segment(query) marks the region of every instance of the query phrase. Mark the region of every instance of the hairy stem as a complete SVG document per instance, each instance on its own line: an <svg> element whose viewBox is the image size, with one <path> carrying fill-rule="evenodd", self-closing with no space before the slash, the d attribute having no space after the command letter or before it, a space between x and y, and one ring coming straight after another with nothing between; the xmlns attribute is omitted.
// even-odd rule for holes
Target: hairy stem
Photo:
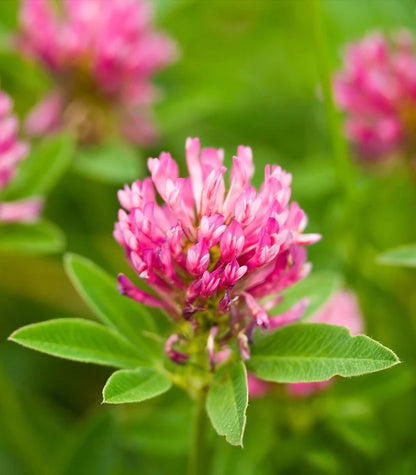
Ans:
<svg viewBox="0 0 416 475"><path fill-rule="evenodd" d="M193 426L192 441L189 463L189 475L204 475L206 472L206 428L207 416L205 410L207 392L207 388L202 388L199 393L195 401Z"/></svg>

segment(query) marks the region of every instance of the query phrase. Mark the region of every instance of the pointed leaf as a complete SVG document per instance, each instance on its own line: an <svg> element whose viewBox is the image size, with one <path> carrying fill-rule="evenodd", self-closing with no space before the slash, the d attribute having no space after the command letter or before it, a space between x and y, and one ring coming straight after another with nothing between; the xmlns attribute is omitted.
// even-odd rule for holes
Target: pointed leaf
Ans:
<svg viewBox="0 0 416 475"><path fill-rule="evenodd" d="M155 332L156 328L149 310L143 305L119 294L116 280L114 279L92 262L85 258L74 254L67 254L64 261L66 271L76 289L99 319L138 346L138 350L142 355L144 359L150 359L150 355L160 356L163 346L156 341L143 335L143 332Z"/></svg>
<svg viewBox="0 0 416 475"><path fill-rule="evenodd" d="M416 267L416 243L411 245L403 246L393 249L387 251L382 254L378 257L378 262L382 264L389 265L411 267Z"/></svg>
<svg viewBox="0 0 416 475"><path fill-rule="evenodd" d="M246 410L248 403L248 393L246 368L242 362L235 362L219 368L214 375L207 399L207 411L212 424L219 435L225 435L227 441L233 445L242 445L243 436L246 422Z"/></svg>
<svg viewBox="0 0 416 475"><path fill-rule="evenodd" d="M44 220L31 224L15 223L0 225L0 251L27 253L35 254L36 253L52 253L62 251L65 246L65 237L60 229L51 223Z"/></svg>
<svg viewBox="0 0 416 475"><path fill-rule="evenodd" d="M87 177L106 182L118 184L123 184L134 180L141 176L141 172L144 168L145 162L136 152L133 148L125 143L120 142L109 142L98 146L93 146L84 148L78 151L73 167L75 171Z"/></svg>
<svg viewBox="0 0 416 475"><path fill-rule="evenodd" d="M247 363L247 368L257 376L265 380L284 383L297 382L312 382L326 380L336 375L348 377L378 371L395 365L400 362L397 357L392 351L366 336L360 335L352 337L348 329L341 326L313 323L297 324L284 327L270 334L259 337L253 344L250 359Z"/></svg>
<svg viewBox="0 0 416 475"><path fill-rule="evenodd" d="M274 315L284 313L303 298L308 297L309 303L302 317L303 321L317 312L329 299L332 295L341 285L341 279L338 274L330 272L323 271L314 273L310 276L285 290L282 293L283 298L281 303L274 307L270 313Z"/></svg>
<svg viewBox="0 0 416 475"><path fill-rule="evenodd" d="M2 199L9 200L16 200L33 196L39 196L47 194L59 180L68 168L74 151L74 145L73 140L70 136L62 134L45 139L32 149L28 157L20 164L17 176L5 190L1 193Z"/></svg>
<svg viewBox="0 0 416 475"><path fill-rule="evenodd" d="M79 319L67 318L63 319L57 319L25 326L15 331L9 339L26 347L59 357L72 360L123 368L132 368L142 364L142 360L133 346L113 331L97 323Z"/></svg>
<svg viewBox="0 0 416 475"><path fill-rule="evenodd" d="M107 382L103 390L103 401L106 403L129 403L140 402L159 395L167 391L171 388L172 384L167 375L164 371L155 368L145 367L134 370L121 370L113 373Z"/></svg>

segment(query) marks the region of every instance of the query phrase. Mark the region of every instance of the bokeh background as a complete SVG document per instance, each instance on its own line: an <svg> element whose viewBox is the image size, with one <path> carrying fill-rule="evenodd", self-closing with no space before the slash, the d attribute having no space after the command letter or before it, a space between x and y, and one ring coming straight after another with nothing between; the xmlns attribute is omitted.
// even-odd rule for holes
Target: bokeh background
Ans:
<svg viewBox="0 0 416 475"><path fill-rule="evenodd" d="M309 0L159 0L155 2L157 24L177 40L181 52L178 62L156 78L164 96L155 109L162 140L152 149L134 149L138 177L145 175L145 159L167 149L183 163L186 136L199 136L204 146L224 147L228 162L240 143L253 147L256 169L255 182L260 183L265 163L278 163L293 174L293 195L310 217L308 231L321 233L324 240L308 249L314 270L330 270L342 273L346 284L357 293L366 322L367 334L395 350L404 364L385 372L349 380L339 380L328 390L309 398L290 399L281 387L263 399L250 401L244 449L228 446L223 439L210 432L210 473L231 475L304 473L341 474L357 473L416 474L416 384L416 271L377 265L377 255L386 249L416 240L416 181L403 170L368 171L355 164L354 196L347 204L342 201L323 104L319 98L319 56ZM78 316L94 318L71 286L63 270L61 255L37 256L1 252L0 257L0 474L184 474L190 434L190 401L179 390L145 403L118 408L101 405L101 389L110 373L109 369L59 360L18 347L6 339L13 330L23 325L55 317ZM65 231L68 250L91 258L114 275L127 270L124 257L111 235L117 211L116 191L130 175L113 176L113 181L93 179L73 167L50 193L45 214ZM322 0L330 67L340 67L343 44L376 29L391 33L405 27L416 33L416 12L413 0ZM14 98L17 113L22 117L50 86L47 76L7 47L7 38L17 27L18 0L0 0L0 75L2 88Z"/></svg>

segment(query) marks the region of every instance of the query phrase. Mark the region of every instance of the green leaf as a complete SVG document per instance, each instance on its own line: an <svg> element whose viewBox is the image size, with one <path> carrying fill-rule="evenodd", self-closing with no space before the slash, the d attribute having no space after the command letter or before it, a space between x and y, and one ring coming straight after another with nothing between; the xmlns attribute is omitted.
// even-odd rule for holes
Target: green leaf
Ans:
<svg viewBox="0 0 416 475"><path fill-rule="evenodd" d="M87 177L106 182L121 184L135 180L140 177L145 167L145 162L132 147L125 143L113 142L109 142L98 146L92 146L81 149L77 152L73 167L75 171Z"/></svg>
<svg viewBox="0 0 416 475"><path fill-rule="evenodd" d="M257 376L265 380L283 383L306 382L312 382L326 380L336 375L348 377L378 371L395 365L400 362L397 357L392 351L366 336L360 335L352 337L348 329L341 326L313 323L289 325L267 335L260 336L253 344L250 359L247 363L248 368Z"/></svg>
<svg viewBox="0 0 416 475"><path fill-rule="evenodd" d="M309 304L302 318L303 320L309 318L319 310L329 299L334 292L340 287L342 279L338 274L325 271L320 272L316 272L282 292L283 299L282 302L272 309L271 314L277 314L284 313L303 298L309 298Z"/></svg>
<svg viewBox="0 0 416 475"><path fill-rule="evenodd" d="M17 14L16 9L18 6L18 4L14 2L0 2L0 25L9 27L11 30L15 30L17 27ZM11 31L9 33L11 36Z"/></svg>
<svg viewBox="0 0 416 475"><path fill-rule="evenodd" d="M0 46L0 62L2 81L2 87L4 80L13 84L14 88L22 93L16 99L20 101L24 99L26 103L33 103L34 97L37 93L45 91L45 87L48 83L48 78L46 72L40 67L32 61L25 59L19 53L11 40L13 34L11 30L15 30L15 28L10 29L5 29L1 32L3 37ZM0 22L4 17L3 11L0 10ZM14 2L0 2L1 7L6 3L9 5ZM8 87L8 93L12 92Z"/></svg>
<svg viewBox="0 0 416 475"><path fill-rule="evenodd" d="M213 426L219 435L225 435L227 441L233 445L243 445L242 441L246 422L246 410L248 403L248 393L246 368L242 362L235 362L219 368L214 375L211 387L208 393L206 408L210 419Z"/></svg>
<svg viewBox="0 0 416 475"><path fill-rule="evenodd" d="M40 253L50 253L59 252L63 250L65 246L65 237L60 229L51 223L43 220L37 223L31 224L15 223L0 225L0 251L27 253L35 254Z"/></svg>
<svg viewBox="0 0 416 475"><path fill-rule="evenodd" d="M339 435L342 440L353 447L370 456L378 455L382 447L382 436L383 432L377 423L377 419L370 414L353 416L340 412L327 423L335 434Z"/></svg>
<svg viewBox="0 0 416 475"><path fill-rule="evenodd" d="M1 193L2 199L9 200L15 200L35 196L45 195L52 189L66 171L70 163L74 150L74 144L73 139L68 135L62 134L46 138L34 147L27 159L20 164L17 176L5 190Z"/></svg>
<svg viewBox="0 0 416 475"><path fill-rule="evenodd" d="M113 331L97 323L80 319L66 318L64 319L57 319L29 325L16 330L9 339L26 347L59 357L76 361L86 362L122 368L133 368L142 364L142 360L133 346Z"/></svg>
<svg viewBox="0 0 416 475"><path fill-rule="evenodd" d="M412 245L403 246L393 249L387 251L382 254L378 257L378 262L382 264L388 265L399 266L412 267L416 267L416 244L410 244Z"/></svg>
<svg viewBox="0 0 416 475"><path fill-rule="evenodd" d="M334 167L332 166L329 157L323 156L308 157L308 159L300 165L291 167L291 172L296 179L293 182L292 188L294 199L299 202L306 200L317 199L327 196L336 189L336 183Z"/></svg>
<svg viewBox="0 0 416 475"><path fill-rule="evenodd" d="M142 361L150 361L152 357L160 357L162 350L162 344L157 341L146 336L143 332L156 332L156 327L148 308L141 304L119 294L116 280L88 259L74 254L66 254L64 259L65 269L74 286L85 301L100 320L108 326L114 329L137 346L137 350L142 356Z"/></svg>
<svg viewBox="0 0 416 475"><path fill-rule="evenodd" d="M312 448L306 447L306 449L303 453L303 456L311 467L308 467L308 471L312 473L316 473L328 475L336 475L343 472L344 467L341 460L337 456L333 451L327 449L322 447L316 448Z"/></svg>
<svg viewBox="0 0 416 475"><path fill-rule="evenodd" d="M244 450L234 446L229 445L223 438L217 438L211 459L212 460L211 473L218 475L238 475L269 474L269 471L265 470L264 461L269 460L268 455L275 446L276 442L275 434L276 424L276 417L271 417L271 413L278 407L280 413L285 412L277 401L270 398L263 398L259 399L251 399L248 419L244 435ZM273 473L283 473L272 464L271 466L275 469Z"/></svg>
<svg viewBox="0 0 416 475"><path fill-rule="evenodd" d="M182 9L190 4L190 0L177 0L174 2L167 2L164 0L154 0L154 2L156 13L156 17L159 22L162 19L164 19L173 13L176 13L176 10Z"/></svg>
<svg viewBox="0 0 416 475"><path fill-rule="evenodd" d="M67 475L90 475L94 474L107 475L120 473L117 469L120 463L122 457L121 448L117 438L118 434L117 426L111 413L107 411L100 411L84 420L74 429L67 430L67 437L62 440L60 449L54 458L50 459L49 463L53 466L52 474Z"/></svg>
<svg viewBox="0 0 416 475"><path fill-rule="evenodd" d="M158 456L162 453L169 457L188 454L190 445L192 422L192 406L189 402L188 398L184 398L182 391L175 387L159 398L147 401L135 406L134 411L123 411L119 424L124 447L135 449L139 446L141 452ZM182 428L178 432L178 427Z"/></svg>
<svg viewBox="0 0 416 475"><path fill-rule="evenodd" d="M171 388L172 384L165 372L155 368L144 367L134 370L121 370L113 373L107 382L103 390L103 402L108 403L131 403L143 401L167 392Z"/></svg>

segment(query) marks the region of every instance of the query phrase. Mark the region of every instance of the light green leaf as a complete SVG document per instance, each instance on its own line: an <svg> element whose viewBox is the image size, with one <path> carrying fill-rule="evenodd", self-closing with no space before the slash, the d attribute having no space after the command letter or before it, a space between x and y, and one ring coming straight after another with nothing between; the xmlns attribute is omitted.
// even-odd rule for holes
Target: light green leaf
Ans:
<svg viewBox="0 0 416 475"><path fill-rule="evenodd" d="M107 382L103 390L103 402L108 403L129 403L140 402L167 392L171 388L172 384L165 372L155 368L144 367L134 370L121 370L113 373Z"/></svg>
<svg viewBox="0 0 416 475"><path fill-rule="evenodd" d="M64 319L57 319L29 325L16 330L9 339L26 347L59 357L77 361L93 363L122 368L133 368L142 364L142 360L133 346L113 331L97 323L80 319L66 318Z"/></svg>
<svg viewBox="0 0 416 475"><path fill-rule="evenodd" d="M39 196L47 194L59 180L68 168L74 151L74 144L73 139L68 135L62 134L46 138L34 147L27 159L20 164L17 176L5 190L1 193L2 199L9 200L15 200L35 196Z"/></svg>
<svg viewBox="0 0 416 475"><path fill-rule="evenodd" d="M137 346L137 350L142 356L143 361L150 361L152 357L159 357L162 352L162 344L144 335L143 332L156 332L156 327L148 308L118 293L116 280L88 259L74 254L66 254L64 261L66 271L73 284L79 293L99 319L108 326L114 329Z"/></svg>
<svg viewBox="0 0 416 475"><path fill-rule="evenodd" d="M348 377L378 371L395 365L400 362L397 357L392 351L366 336L360 335L352 337L348 329L340 326L314 323L289 325L267 335L260 336L253 344L250 359L247 363L247 367L257 376L265 380L283 383L310 382L326 380L336 375Z"/></svg>
<svg viewBox="0 0 416 475"><path fill-rule="evenodd" d="M329 299L332 295L341 285L342 279L338 274L325 271L314 273L303 280L290 287L282 292L283 299L282 302L272 309L271 314L277 314L284 313L303 298L309 298L309 305L301 319L307 319L317 312Z"/></svg>
<svg viewBox="0 0 416 475"><path fill-rule="evenodd" d="M246 410L248 403L248 393L246 368L242 362L235 362L219 368L214 375L213 381L208 394L206 407L210 419L213 426L219 435L225 435L227 441L233 445L243 445L243 437L246 421Z"/></svg>
<svg viewBox="0 0 416 475"><path fill-rule="evenodd" d="M145 167L145 162L132 147L125 143L109 142L98 146L93 146L81 149L77 153L73 167L75 171L87 177L106 182L121 184L138 179Z"/></svg>
<svg viewBox="0 0 416 475"><path fill-rule="evenodd" d="M177 0L173 2L167 2L164 0L154 0L154 2L156 13L156 17L158 21L164 19L173 13L178 13L175 11L180 10L189 5L190 0Z"/></svg>
<svg viewBox="0 0 416 475"><path fill-rule="evenodd" d="M393 249L387 251L382 254L378 257L378 262L381 264L397 266L416 267L416 244L410 244L412 245L403 246Z"/></svg>
<svg viewBox="0 0 416 475"><path fill-rule="evenodd" d="M40 253L52 253L62 251L65 246L65 237L60 229L51 223L44 220L37 223L31 224L16 223L0 225L0 251L27 253L35 254Z"/></svg>

